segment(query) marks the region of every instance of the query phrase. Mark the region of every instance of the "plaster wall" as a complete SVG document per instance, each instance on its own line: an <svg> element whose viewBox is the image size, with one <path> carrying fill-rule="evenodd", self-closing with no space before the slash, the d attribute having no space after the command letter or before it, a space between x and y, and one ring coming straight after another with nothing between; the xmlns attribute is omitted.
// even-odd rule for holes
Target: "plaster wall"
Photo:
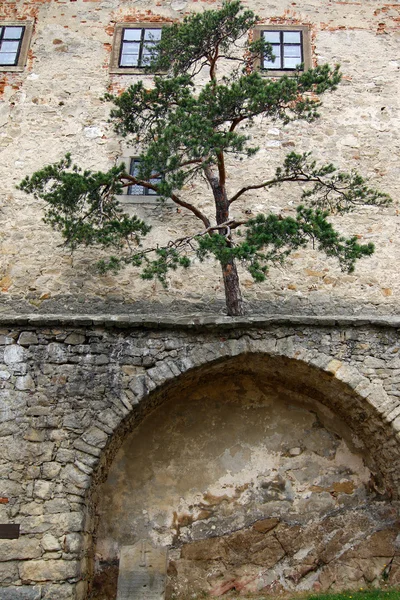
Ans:
<svg viewBox="0 0 400 600"><path fill-rule="evenodd" d="M70 152L77 163L92 169L109 169L125 151L107 121L110 107L100 99L108 89L117 92L137 80L137 76L108 74L115 22L172 21L182 19L185 14L221 5L217 2L174 1L142 2L41 0L33 2L7 0L0 5L0 20L26 19L35 23L27 67L22 73L0 73L0 121L1 233L0 286L1 312L110 312L154 310L166 311L223 310L223 294L219 271L211 263L197 265L190 271L171 273L167 292L158 283L142 281L133 268L116 275L98 276L92 270L93 259L98 259L98 252L78 251L72 256L62 247L60 238L41 222L42 205L14 188L22 177ZM255 284L247 273L241 272L242 285L251 310L262 313L300 311L307 314L326 312L327 307L340 313L376 312L393 314L398 309L399 281L397 274L399 218L397 208L399 164L398 116L399 34L399 3L308 0L304 2L246 0L245 5L255 10L264 22L310 25L314 64L341 62L345 79L336 92L325 96L320 120L313 124L297 123L285 126L267 121L257 123L252 133L261 150L249 163L227 165L232 192L251 178L258 181L271 174L289 150L312 151L318 159L335 162L341 168L361 170L379 188L391 194L396 202L388 209L364 209L339 221L342 232L356 234L361 241L377 243L375 256L358 264L355 275L342 275L336 265L310 248L295 254L284 269L273 269L266 284ZM160 243L197 227L191 216L172 207L141 206L134 208L153 225L153 239ZM298 201L297 189L284 188L267 193L258 190L236 205L235 216L242 217L249 208L255 213L271 210L289 215ZM210 191L206 188L196 191L188 186L183 195L205 210L210 210Z"/></svg>
<svg viewBox="0 0 400 600"><path fill-rule="evenodd" d="M116 581L121 549L146 539L156 548L168 548L167 598L202 596L224 596L230 592L272 594L309 590L320 591L381 585L388 562L397 554L397 510L372 488L373 475L367 464L376 472L376 466L363 442L327 408L303 394L285 388L285 369L281 374L280 384L261 373L247 374L235 364L237 371L228 366L208 374L193 388L177 390L132 433L127 436L114 459L106 481L97 491L96 569L93 598L99 600L116 598ZM398 577L396 565L391 572L392 584Z"/></svg>

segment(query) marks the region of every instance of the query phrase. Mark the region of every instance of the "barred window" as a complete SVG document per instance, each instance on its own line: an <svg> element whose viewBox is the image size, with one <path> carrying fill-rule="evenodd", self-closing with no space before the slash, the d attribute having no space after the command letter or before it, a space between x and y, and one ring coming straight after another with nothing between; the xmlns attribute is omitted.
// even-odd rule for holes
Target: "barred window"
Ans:
<svg viewBox="0 0 400 600"><path fill-rule="evenodd" d="M144 186L133 184L128 187L127 194L136 196L141 195L158 196L157 192L151 189L145 188ZM139 169L140 163L139 159L135 158L131 158L130 165L129 174L137 178ZM149 182L155 185L159 184L161 181L161 177L155 177L150 179L149 178Z"/></svg>

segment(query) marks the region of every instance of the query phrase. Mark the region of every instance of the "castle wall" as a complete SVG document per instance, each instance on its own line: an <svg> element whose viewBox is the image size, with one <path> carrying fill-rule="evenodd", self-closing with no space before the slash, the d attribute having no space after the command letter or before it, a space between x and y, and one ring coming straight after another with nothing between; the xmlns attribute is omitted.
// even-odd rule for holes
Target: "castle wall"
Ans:
<svg viewBox="0 0 400 600"><path fill-rule="evenodd" d="M136 542L139 535L170 550L169 593L186 593L187 589L226 592L243 584L274 593L277 582L293 592L305 589L334 589L349 585L398 583L397 517L399 481L399 360L398 319L379 320L306 318L258 320L182 320L179 326L166 319L79 318L49 319L32 316L1 322L1 356L0 469L1 479L0 523L19 526L19 539L3 539L0 548L0 578L4 600L82 600L93 582L110 586L115 594L115 576L122 546ZM232 547L249 548L235 563ZM251 559L257 546L266 569ZM222 551L230 567L221 571ZM260 551L273 542L272 555ZM329 537L329 554L323 552ZM204 574L213 571L211 581Z"/></svg>
<svg viewBox="0 0 400 600"><path fill-rule="evenodd" d="M170 274L168 291L158 283L142 281L133 267L115 275L99 276L92 271L93 260L98 258L98 251L83 250L71 255L63 246L59 236L42 223L42 205L14 187L25 176L69 153L79 165L93 169L109 169L125 151L108 122L109 105L100 100L106 91L118 92L137 80L139 76L108 73L116 22L172 22L187 14L220 5L213 2L119 2L115 0L3 2L0 8L0 20L26 20L35 24L26 67L21 73L0 72L0 94L1 260L0 273L1 311L6 312L124 312L123 306L131 311L159 311L223 310L223 291L219 269L212 263L199 264L187 271ZM375 242L376 254L358 263L355 275L342 274L335 263L311 248L297 252L283 268L273 268L265 284L255 284L249 274L241 270L241 281L250 310L258 312L368 312L393 313L398 309L399 281L397 275L399 218L397 211L399 162L398 121L398 31L400 15L398 3L321 1L295 3L284 0L264 2L246 0L245 5L255 10L265 23L310 25L313 64L341 62L344 78L337 91L324 97L320 120L312 124L257 122L252 133L261 150L253 160L228 164L229 187L232 192L250 179L260 180L272 174L288 151L312 151L318 159L335 162L340 168L357 169L371 180L372 184L393 196L395 203L387 209L367 208L337 220L342 232L356 234L362 242ZM161 243L184 232L196 232L197 225L190 215L171 206L159 207L150 204L133 207L153 225L151 239ZM235 206L234 215L242 218L249 208L255 213L266 211L290 213L298 201L298 187L254 192ZM196 189L184 189L184 196L212 213L210 191L205 187Z"/></svg>

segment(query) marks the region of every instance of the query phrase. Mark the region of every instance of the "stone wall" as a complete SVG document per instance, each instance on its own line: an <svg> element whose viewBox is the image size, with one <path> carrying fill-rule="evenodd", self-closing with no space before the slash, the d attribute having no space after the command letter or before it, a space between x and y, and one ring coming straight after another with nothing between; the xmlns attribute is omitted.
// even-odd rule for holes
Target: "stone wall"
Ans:
<svg viewBox="0 0 400 600"><path fill-rule="evenodd" d="M185 14L221 5L217 2L175 1L145 2L43 0L7 0L0 5L0 20L26 19L35 23L27 67L22 73L0 73L0 103L1 251L0 277L1 309L5 312L116 312L148 310L179 312L223 310L223 294L219 270L207 262L188 271L171 273L167 292L158 283L141 281L133 268L115 276L97 276L91 266L98 253L77 252L72 256L60 245L61 239L42 223L42 205L14 188L22 177L70 152L77 163L93 169L109 169L125 151L107 123L109 106L99 100L107 90L119 91L138 79L134 75L110 74L108 70L115 22L169 21L182 19ZM252 134L261 147L259 154L247 163L227 165L232 191L250 178L260 179L274 171L288 151L313 151L316 157L326 161L334 160L340 168L357 168L396 200L391 208L362 210L339 221L342 232L356 234L360 240L377 243L375 256L358 264L355 275L342 275L334 262L326 259L311 248L297 252L284 269L273 269L266 284L255 284L246 272L241 272L242 286L251 311L261 313L300 311L308 314L329 312L354 313L365 312L396 313L400 283L397 275L399 218L397 208L399 163L398 130L398 48L399 4L375 1L353 2L312 0L294 3L288 0L245 1L268 24L303 24L311 27L314 64L341 62L345 80L336 92L325 97L320 120L313 124L257 123ZM136 209L153 224L153 238L160 243L184 230L193 231L196 223L183 211L146 205ZM244 216L250 201L253 214L270 210L289 215L298 200L297 190L281 189L269 194L259 191L237 205L235 216ZM208 189L185 190L184 195L206 210L211 209Z"/></svg>
<svg viewBox="0 0 400 600"><path fill-rule="evenodd" d="M293 590L327 588L364 584L398 583L398 517L400 408L398 386L400 374L398 319L368 320L344 318L192 319L177 324L152 318L26 317L3 320L0 333L1 416L0 421L1 522L20 524L20 539L2 541L0 547L2 597L6 600L77 600L88 597L88 583L102 581L113 589L120 545L146 534L155 542L170 546L169 595L210 589L221 595L235 589L275 591L281 586ZM165 444L165 458L172 469L180 443L187 471L199 469L198 455L204 443L209 470L201 484L181 489L173 471L171 481L158 479L162 471L169 475L157 452L157 443ZM149 479L130 470L131 487L118 480L126 455L137 465L138 447L149 453ZM127 520L127 537L123 538L104 507L113 489L119 513ZM146 485L161 504L139 508ZM215 427L227 423L219 438L206 431L209 416ZM165 509L165 498L175 498L183 496L172 512ZM190 456L188 441L192 426L195 440ZM238 448L233 447L231 429L237 431ZM144 442L149 426L157 437ZM280 437L267 432L269 419ZM258 551L260 560L247 559ZM313 504L319 519L308 510ZM137 506L128 497L137 494ZM212 572L204 589L205 574ZM241 459L232 459L231 448ZM243 552L235 559L236 546ZM293 427L292 441L286 433Z"/></svg>

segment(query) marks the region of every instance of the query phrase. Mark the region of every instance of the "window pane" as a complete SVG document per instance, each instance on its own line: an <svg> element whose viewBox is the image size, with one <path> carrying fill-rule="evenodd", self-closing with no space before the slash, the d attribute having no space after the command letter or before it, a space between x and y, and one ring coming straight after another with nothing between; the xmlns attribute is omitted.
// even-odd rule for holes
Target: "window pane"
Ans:
<svg viewBox="0 0 400 600"><path fill-rule="evenodd" d="M301 63L301 47L299 46L284 46L284 57L295 57L299 58Z"/></svg>
<svg viewBox="0 0 400 600"><path fill-rule="evenodd" d="M128 187L128 194L131 195L142 195L144 194L144 190L143 186L142 186L134 184ZM130 167L130 174L135 177L137 177L138 173L139 165L139 161L135 160L131 160Z"/></svg>
<svg viewBox="0 0 400 600"><path fill-rule="evenodd" d="M144 190L143 186L137 185L130 185L128 189L128 195L144 195Z"/></svg>
<svg viewBox="0 0 400 600"><path fill-rule="evenodd" d="M139 50L140 44L136 43L128 43L124 42L123 45L122 50L122 54L125 55L130 55L132 54L137 55L139 54Z"/></svg>
<svg viewBox="0 0 400 600"><path fill-rule="evenodd" d="M263 34L265 40L271 43L279 43L280 41L280 32L278 31L273 31L275 32L269 31L264 31Z"/></svg>
<svg viewBox="0 0 400 600"><path fill-rule="evenodd" d="M301 42L301 34L302 33L298 32L285 31L283 35L284 37L284 43L291 43L300 44Z"/></svg>
<svg viewBox="0 0 400 600"><path fill-rule="evenodd" d="M281 47L277 45L272 45L272 52L275 57L280 57L281 53Z"/></svg>
<svg viewBox="0 0 400 600"><path fill-rule="evenodd" d="M145 35L144 40L159 41L161 38L162 30L160 29L145 29Z"/></svg>
<svg viewBox="0 0 400 600"><path fill-rule="evenodd" d="M271 69L270 68L280 69L280 60L276 58L274 61L266 60L265 58L263 66L265 68Z"/></svg>
<svg viewBox="0 0 400 600"><path fill-rule="evenodd" d="M142 29L125 29L124 31L124 35L123 40L128 41L140 41L141 39Z"/></svg>
<svg viewBox="0 0 400 600"><path fill-rule="evenodd" d="M1 53L0 51L0 65L14 65L16 61L16 54L14 53Z"/></svg>
<svg viewBox="0 0 400 600"><path fill-rule="evenodd" d="M284 65L283 63L284 68L291 69L295 69L297 66L301 64L301 60L298 58L284 58Z"/></svg>
<svg viewBox="0 0 400 600"><path fill-rule="evenodd" d="M147 43L143 46L142 57L142 64L149 64L152 59L153 59L154 55L154 51L156 44Z"/></svg>
<svg viewBox="0 0 400 600"><path fill-rule="evenodd" d="M7 39L12 39L17 40L21 39L24 27L5 27L4 38Z"/></svg>
<svg viewBox="0 0 400 600"><path fill-rule="evenodd" d="M0 51L3 53L15 53L15 55L18 51L19 43L18 41L4 41L1 45L1 49Z"/></svg>
<svg viewBox="0 0 400 600"><path fill-rule="evenodd" d="M123 54L121 57L120 62L120 66L128 67L132 66L133 67L138 66L138 54Z"/></svg>

